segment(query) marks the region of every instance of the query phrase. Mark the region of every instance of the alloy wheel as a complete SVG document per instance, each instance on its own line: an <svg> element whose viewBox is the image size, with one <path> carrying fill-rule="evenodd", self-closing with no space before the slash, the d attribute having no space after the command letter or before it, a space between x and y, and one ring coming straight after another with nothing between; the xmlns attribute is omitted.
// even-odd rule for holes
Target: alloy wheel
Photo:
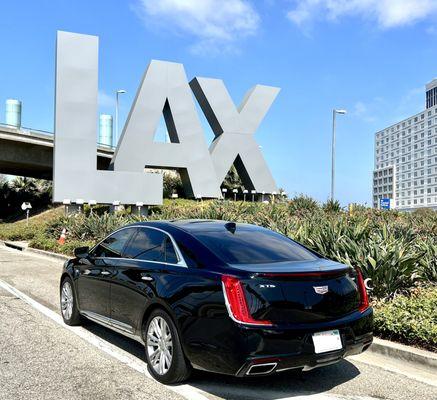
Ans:
<svg viewBox="0 0 437 400"><path fill-rule="evenodd" d="M66 320L70 320L72 316L73 310L74 301L73 296L73 291L71 285L69 281L65 281L62 287L61 296L61 309L63 316Z"/></svg>
<svg viewBox="0 0 437 400"><path fill-rule="evenodd" d="M146 341L148 356L152 367L155 372L160 375L166 374L171 367L173 355L173 345L172 336L168 323L161 317L156 315L150 322L147 332L147 337Z"/></svg>

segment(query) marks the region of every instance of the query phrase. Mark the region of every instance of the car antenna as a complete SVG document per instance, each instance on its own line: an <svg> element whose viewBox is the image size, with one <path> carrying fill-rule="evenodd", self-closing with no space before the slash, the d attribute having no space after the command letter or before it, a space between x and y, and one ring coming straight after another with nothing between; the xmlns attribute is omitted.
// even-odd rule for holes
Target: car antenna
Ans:
<svg viewBox="0 0 437 400"><path fill-rule="evenodd" d="M225 224L225 228L230 232L233 234L235 233L236 229L236 223L234 222L229 222Z"/></svg>

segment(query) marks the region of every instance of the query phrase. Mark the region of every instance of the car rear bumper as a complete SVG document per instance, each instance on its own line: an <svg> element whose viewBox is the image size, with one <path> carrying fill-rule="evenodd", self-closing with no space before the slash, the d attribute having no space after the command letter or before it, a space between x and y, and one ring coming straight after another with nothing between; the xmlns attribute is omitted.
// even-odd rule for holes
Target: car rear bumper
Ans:
<svg viewBox="0 0 437 400"><path fill-rule="evenodd" d="M371 345L373 338L373 310L370 308L363 313L355 313L351 315L348 321L338 321L319 325L311 328L295 329L279 331L258 331L254 330L246 332L248 336L247 342L249 346L247 350L249 355L235 375L240 377L254 374L266 375L291 369L298 369L307 370L335 363L347 356L358 354L364 351ZM316 354L311 334L333 329L338 329L340 333L343 349ZM259 365L270 364L270 368L260 368Z"/></svg>
<svg viewBox="0 0 437 400"><path fill-rule="evenodd" d="M371 345L373 337L372 334L368 334L363 337L343 345L343 349L325 353L317 354L312 349L302 350L301 352L292 354L282 354L277 356L249 358L246 362L235 375L240 377L256 375L267 375L292 369L300 369L305 371L335 363L348 356L358 354L364 351ZM306 337L310 339L311 336Z"/></svg>
<svg viewBox="0 0 437 400"><path fill-rule="evenodd" d="M356 312L340 320L301 326L269 329L252 327L248 328L235 324L234 329L225 340L221 335L223 342L226 346L219 351L209 352L209 362L196 366L208 371L234 375L240 377L255 375L267 375L291 369L298 369L307 370L335 363L347 356L358 354L364 351L371 345L373 338L373 311L370 307L364 313ZM316 354L312 338L313 333L326 331L338 329L340 333L342 342L342 349L323 353Z"/></svg>

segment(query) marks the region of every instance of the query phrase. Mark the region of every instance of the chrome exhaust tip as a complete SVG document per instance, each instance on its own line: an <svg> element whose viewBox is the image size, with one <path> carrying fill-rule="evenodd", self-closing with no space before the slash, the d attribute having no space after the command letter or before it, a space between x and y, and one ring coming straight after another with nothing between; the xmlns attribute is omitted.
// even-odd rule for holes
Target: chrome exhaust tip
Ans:
<svg viewBox="0 0 437 400"><path fill-rule="evenodd" d="M270 363L254 364L250 366L246 374L251 376L255 375L259 375L268 374L272 372L276 369L277 365L277 362L272 362Z"/></svg>

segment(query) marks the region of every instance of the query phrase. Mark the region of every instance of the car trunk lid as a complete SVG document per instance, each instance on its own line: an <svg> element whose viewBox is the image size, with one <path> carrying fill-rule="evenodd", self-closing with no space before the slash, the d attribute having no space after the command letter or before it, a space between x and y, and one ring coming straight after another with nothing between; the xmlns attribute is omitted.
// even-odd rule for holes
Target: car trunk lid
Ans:
<svg viewBox="0 0 437 400"><path fill-rule="evenodd" d="M319 259L315 261L301 262L286 262L267 264L256 264L232 265L233 268L249 272L249 277L242 280L249 310L255 319L269 320L276 324L292 324L320 322L337 319L359 309L360 301L360 295L355 270L345 265L324 259Z"/></svg>

